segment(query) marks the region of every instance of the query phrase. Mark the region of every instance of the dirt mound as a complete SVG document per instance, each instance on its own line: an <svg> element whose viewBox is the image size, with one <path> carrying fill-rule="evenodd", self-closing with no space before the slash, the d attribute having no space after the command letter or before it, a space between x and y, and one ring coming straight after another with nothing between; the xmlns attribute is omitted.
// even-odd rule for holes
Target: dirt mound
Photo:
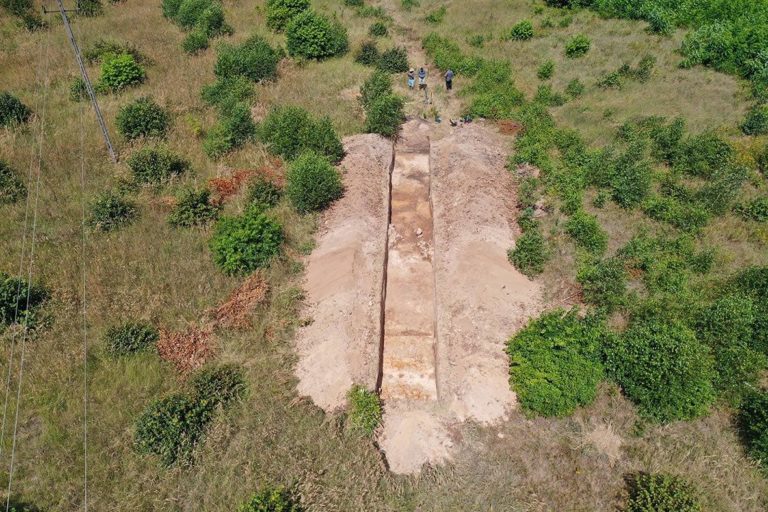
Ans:
<svg viewBox="0 0 768 512"><path fill-rule="evenodd" d="M179 331L175 332L163 330L160 331L160 337L157 343L157 350L160 357L173 364L176 370L183 375L188 374L204 365L215 353L212 342L213 326L198 327L193 325L185 331Z"/></svg>
<svg viewBox="0 0 768 512"><path fill-rule="evenodd" d="M251 315L255 307L264 301L269 290L269 285L260 272L256 272L247 278L245 282L232 292L227 301L222 304L212 312L212 317L217 327L242 329L250 327L251 323Z"/></svg>
<svg viewBox="0 0 768 512"><path fill-rule="evenodd" d="M327 410L332 410L344 404L347 391L354 382L374 389L378 375L379 349L381 334L382 296L388 214L389 175L393 158L391 141L376 135L357 135L344 139L346 156L340 165L346 193L321 217L316 248L308 258L305 287L307 294L307 309L305 314L312 319L309 325L299 330L296 343L299 356L296 372L299 378L298 393L310 396L316 404Z"/></svg>

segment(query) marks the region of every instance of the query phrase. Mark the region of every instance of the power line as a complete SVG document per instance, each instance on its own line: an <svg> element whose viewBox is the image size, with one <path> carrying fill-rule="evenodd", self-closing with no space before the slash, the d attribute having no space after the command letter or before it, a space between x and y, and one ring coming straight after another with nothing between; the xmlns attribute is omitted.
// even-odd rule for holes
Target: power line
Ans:
<svg viewBox="0 0 768 512"><path fill-rule="evenodd" d="M80 111L80 161L81 167L80 171L81 185L81 227L82 237L81 254L82 276L82 320L83 342L83 448L84 464L83 483L84 487L83 496L84 512L88 511L88 370L87 305L86 299L87 279L86 256L86 189L85 152L85 136L83 118L83 108L81 104Z"/></svg>

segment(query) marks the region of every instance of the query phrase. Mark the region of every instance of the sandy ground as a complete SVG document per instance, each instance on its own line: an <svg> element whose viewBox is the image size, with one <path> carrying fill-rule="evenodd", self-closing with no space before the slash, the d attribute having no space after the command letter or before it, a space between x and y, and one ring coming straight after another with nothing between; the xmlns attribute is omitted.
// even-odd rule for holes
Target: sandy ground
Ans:
<svg viewBox="0 0 768 512"><path fill-rule="evenodd" d="M381 312L382 284L387 232L389 176L393 158L392 142L378 135L350 136L343 141L347 155L341 164L345 193L321 218L316 248L308 258L305 287L308 305L305 314L312 322L298 331L296 341L299 360L296 370L299 381L298 392L309 397L319 406L328 411L344 406L347 392L354 382L375 390L378 373L379 349L381 334Z"/></svg>

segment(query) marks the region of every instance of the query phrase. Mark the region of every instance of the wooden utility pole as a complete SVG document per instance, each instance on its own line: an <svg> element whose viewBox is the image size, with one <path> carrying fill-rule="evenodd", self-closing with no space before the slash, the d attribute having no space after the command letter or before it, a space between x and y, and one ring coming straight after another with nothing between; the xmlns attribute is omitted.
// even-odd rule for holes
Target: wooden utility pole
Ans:
<svg viewBox="0 0 768 512"><path fill-rule="evenodd" d="M78 45L71 27L67 14L69 12L79 12L79 1L77 9L71 10L65 9L62 0L56 0L58 6L58 10L47 10L44 6L43 10L45 14L56 12L60 13L68 38L74 50L76 60L80 69L81 75L91 102L93 106L98 122L102 131L109 155L113 163L117 163L117 156L111 141L107 127L102 115L93 87L84 64L80 49Z"/></svg>

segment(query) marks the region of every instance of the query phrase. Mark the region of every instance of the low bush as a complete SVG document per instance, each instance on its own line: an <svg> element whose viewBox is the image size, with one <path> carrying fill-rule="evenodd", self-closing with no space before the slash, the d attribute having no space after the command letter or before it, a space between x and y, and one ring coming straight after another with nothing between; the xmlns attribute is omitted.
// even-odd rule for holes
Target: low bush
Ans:
<svg viewBox="0 0 768 512"><path fill-rule="evenodd" d="M382 406L378 395L374 392L370 391L360 385L355 385L350 390L347 397L349 405L348 417L350 426L353 430L367 436L372 435L381 422L382 416Z"/></svg>
<svg viewBox="0 0 768 512"><path fill-rule="evenodd" d="M508 119L514 117L518 110L525 102L524 94L517 89L512 79L512 72L508 62L501 61L484 61L477 72L474 80L464 91L471 96L471 102L468 110L471 116L493 119Z"/></svg>
<svg viewBox="0 0 768 512"><path fill-rule="evenodd" d="M141 97L132 102L127 104L120 108L116 117L116 124L119 133L129 140L131 140L141 137L157 137L161 138L165 137L170 125L170 115L152 99L148 97Z"/></svg>
<svg viewBox="0 0 768 512"><path fill-rule="evenodd" d="M531 40L534 36L534 31L533 24L528 20L523 20L514 25L510 31L508 37L510 39L520 41Z"/></svg>
<svg viewBox="0 0 768 512"><path fill-rule="evenodd" d="M452 69L457 74L472 77L479 71L484 61L478 57L468 56L464 55L460 48L454 41L443 37L433 32L424 38L422 45L428 56L432 58L435 64L439 69L444 70Z"/></svg>
<svg viewBox="0 0 768 512"><path fill-rule="evenodd" d="M0 7L6 10L12 15L18 17L22 25L28 30L33 31L48 26L40 17L32 0L0 0Z"/></svg>
<svg viewBox="0 0 768 512"><path fill-rule="evenodd" d="M627 396L638 405L641 414L653 421L662 422L693 419L706 413L715 396L712 382L715 376L712 357L708 348L697 340L692 330L680 324L648 319L641 321L633 322L624 334L606 343L603 349L605 367L608 373L622 388Z"/></svg>
<svg viewBox="0 0 768 512"><path fill-rule="evenodd" d="M702 206L688 202L685 202L673 197L667 197L659 195L655 195L648 198L643 204L643 211L651 218L658 221L667 223L677 228L687 232L697 232L707 225L711 217L710 213Z"/></svg>
<svg viewBox="0 0 768 512"><path fill-rule="evenodd" d="M577 35L567 42L565 49L566 56L570 58L578 58L587 54L591 48L591 42L590 38L584 35Z"/></svg>
<svg viewBox="0 0 768 512"><path fill-rule="evenodd" d="M162 464L166 466L191 463L194 449L203 438L206 430L213 417L213 409L210 404L184 395L174 395L155 401L140 415L135 424L134 443L137 452L156 455Z"/></svg>
<svg viewBox="0 0 768 512"><path fill-rule="evenodd" d="M184 52L193 55L205 50L209 47L209 36L204 32L195 30L189 33L184 39L182 43L182 48Z"/></svg>
<svg viewBox="0 0 768 512"><path fill-rule="evenodd" d="M239 76L243 76L255 82L259 82L274 79L277 75L277 65L280 59L278 52L272 48L266 40L259 36L252 36L242 44L236 45L223 44L218 49L214 72L219 78L233 79Z"/></svg>
<svg viewBox="0 0 768 512"><path fill-rule="evenodd" d="M566 90L566 94L573 98L577 98L583 95L586 89L583 83L578 79L574 79L567 84Z"/></svg>
<svg viewBox="0 0 768 512"><path fill-rule="evenodd" d="M103 8L101 0L81 0L78 4L78 14L82 16L88 17L92 17L100 15L103 13Z"/></svg>
<svg viewBox="0 0 768 512"><path fill-rule="evenodd" d="M394 137L397 133L401 124L405 118L404 109L405 102L403 98L394 94L380 96L373 101L366 110L366 116L365 131L368 133L376 133L388 137Z"/></svg>
<svg viewBox="0 0 768 512"><path fill-rule="evenodd" d="M343 188L341 177L336 169L331 164L326 157L313 151L309 151L304 153L291 164L286 176L286 195L297 210L302 213L317 211L324 209L343 195Z"/></svg>
<svg viewBox="0 0 768 512"><path fill-rule="evenodd" d="M551 79L554 73L555 69L555 64L553 60L548 60L539 67L537 71L537 77L541 80L547 80Z"/></svg>
<svg viewBox="0 0 768 512"><path fill-rule="evenodd" d="M694 176L708 178L713 176L715 172L731 164L735 155L733 147L725 140L714 132L708 131L703 133L689 137L681 143L678 155L674 162L674 169Z"/></svg>
<svg viewBox="0 0 768 512"><path fill-rule="evenodd" d="M8 92L0 92L0 127L8 127L26 123L32 115L32 111L17 98Z"/></svg>
<svg viewBox="0 0 768 512"><path fill-rule="evenodd" d="M369 28L368 32L370 36L375 37L386 37L388 34L388 30L387 26L384 22L378 21L372 24Z"/></svg>
<svg viewBox="0 0 768 512"><path fill-rule="evenodd" d="M295 159L302 153L306 151L314 151L327 157L334 163L340 161L344 155L343 146L331 123L329 118L314 119L306 110L299 107L291 106L273 108L259 127L259 137L268 147L271 152L289 160Z"/></svg>
<svg viewBox="0 0 768 512"><path fill-rule="evenodd" d="M738 420L740 431L743 441L746 445L749 456L759 463L764 468L768 468L768 391L762 390L763 391L752 390L745 398L741 405L738 416Z"/></svg>
<svg viewBox="0 0 768 512"><path fill-rule="evenodd" d="M33 323L37 311L50 296L48 290L44 287L21 278L12 277L0 271L0 326L7 326L13 324L23 324L27 326Z"/></svg>
<svg viewBox="0 0 768 512"><path fill-rule="evenodd" d="M379 62L381 55L375 42L371 41L365 41L358 50L355 55L355 62L368 66L376 66Z"/></svg>
<svg viewBox="0 0 768 512"><path fill-rule="evenodd" d="M550 257L550 253L545 240L539 229L528 229L517 241L514 249L509 250L508 254L508 258L515 268L524 274L529 277L534 277L540 274L544 271L544 267Z"/></svg>
<svg viewBox="0 0 768 512"><path fill-rule="evenodd" d="M768 222L768 196L757 198L749 202L738 205L734 210L745 220L749 220L757 222Z"/></svg>
<svg viewBox="0 0 768 512"><path fill-rule="evenodd" d="M596 217L579 210L565 223L565 232L574 239L576 245L596 255L600 255L606 251L608 244L608 235L601 227Z"/></svg>
<svg viewBox="0 0 768 512"><path fill-rule="evenodd" d="M585 265L580 269L577 275L577 281L581 284L584 299L586 303L599 307L609 312L624 304L627 288L627 274L622 261L618 259L613 258Z"/></svg>
<svg viewBox="0 0 768 512"><path fill-rule="evenodd" d="M576 311L565 312L558 310L543 315L530 323L508 342L506 351L510 360L510 382L522 406L529 412L546 416L565 416L571 414L577 407L587 405L595 399L597 386L603 377L603 370L599 360L598 348L605 333L603 326L593 318L580 319Z"/></svg>
<svg viewBox="0 0 768 512"><path fill-rule="evenodd" d="M283 231L281 225L258 211L248 211L244 214L236 217L224 217L217 222L214 234L210 242L210 247L213 253L214 260L221 270L228 274L239 274L248 273L267 266L275 256L279 254L283 238Z"/></svg>
<svg viewBox="0 0 768 512"><path fill-rule="evenodd" d="M159 332L153 325L145 322L126 322L126 323L108 328L104 336L104 341L107 351L114 356L120 356L127 355L145 350L155 344L159 338Z"/></svg>
<svg viewBox="0 0 768 512"><path fill-rule="evenodd" d="M90 213L89 224L96 229L105 232L112 231L135 221L138 216L138 211L135 203L124 198L120 195L114 192L107 192L97 197L90 205Z"/></svg>
<svg viewBox="0 0 768 512"><path fill-rule="evenodd" d="M642 473L633 477L629 487L629 499L625 511L630 512L699 512L703 510L697 498L695 489L687 482L679 477L663 474L650 474Z"/></svg>
<svg viewBox="0 0 768 512"><path fill-rule="evenodd" d="M392 80L390 75L378 69L365 81L360 90L360 100L363 106L366 111L379 97L392 95Z"/></svg>
<svg viewBox="0 0 768 512"><path fill-rule="evenodd" d="M127 43L122 43L118 41L110 39L98 39L83 51L83 55L87 61L91 64L103 62L107 56L127 54L131 55L136 63L141 64L147 64L149 60L135 45Z"/></svg>
<svg viewBox="0 0 768 512"><path fill-rule="evenodd" d="M168 222L175 227L191 227L205 224L216 219L221 209L220 205L212 203L210 196L210 191L207 189L196 190L192 188L181 193L169 215Z"/></svg>
<svg viewBox="0 0 768 512"><path fill-rule="evenodd" d="M103 56L102 60L100 80L97 87L101 90L116 92L120 91L128 87L143 83L146 78L146 74L143 68L139 65L131 54L125 53L120 54L107 54Z"/></svg>
<svg viewBox="0 0 768 512"><path fill-rule="evenodd" d="M405 47L394 47L383 52L382 52L376 64L379 69L391 73L401 73L409 71L408 55Z"/></svg>
<svg viewBox="0 0 768 512"><path fill-rule="evenodd" d="M202 146L207 156L216 159L233 150L241 147L256 136L257 128L253 120L250 109L247 103L239 102L222 109L221 117L217 123L207 134Z"/></svg>
<svg viewBox="0 0 768 512"><path fill-rule="evenodd" d="M229 364L206 367L193 376L191 384L196 394L196 398L212 407L216 407L220 405L225 408L241 400L247 395L248 389L243 369L237 365Z"/></svg>
<svg viewBox="0 0 768 512"><path fill-rule="evenodd" d="M280 31L284 30L287 24L297 15L309 9L311 4L310 0L267 0L266 5L266 18L267 26L273 30Z"/></svg>
<svg viewBox="0 0 768 512"><path fill-rule="evenodd" d="M13 204L20 200L22 197L26 196L27 190L22 180L6 161L0 160L0 206L4 205Z"/></svg>
<svg viewBox="0 0 768 512"><path fill-rule="evenodd" d="M286 45L288 52L291 56L302 57L308 59L323 59L344 54L348 48L348 38L346 29L341 24L311 10L306 10L293 17L286 27Z"/></svg>
<svg viewBox="0 0 768 512"><path fill-rule="evenodd" d="M768 355L768 267L749 267L738 274L729 282L729 287L733 292L745 294L753 300L755 308L755 321L753 325L753 332L749 347L764 354Z"/></svg>
<svg viewBox="0 0 768 512"><path fill-rule="evenodd" d="M555 107L564 105L568 100L561 94L554 92L551 85L545 85L543 84L538 86L536 94L533 101L550 107Z"/></svg>
<svg viewBox="0 0 768 512"><path fill-rule="evenodd" d="M262 205L265 209L276 206L282 196L282 189L272 181L260 175L249 183L246 195L247 199L250 204Z"/></svg>
<svg viewBox="0 0 768 512"><path fill-rule="evenodd" d="M609 181L614 201L624 208L632 208L641 204L648 196L651 190L653 169L645 154L645 145L641 143L631 143L626 151L615 160L613 164Z"/></svg>
<svg viewBox="0 0 768 512"><path fill-rule="evenodd" d="M134 153L128 158L127 163L133 174L134 179L137 183L148 184L158 184L166 181L187 171L190 165L188 161L177 155L164 146L143 147Z"/></svg>
<svg viewBox="0 0 768 512"><path fill-rule="evenodd" d="M80 77L76 77L71 80L69 88L69 96L71 101L78 102L82 101L88 98L88 94L86 85L84 80Z"/></svg>
<svg viewBox="0 0 768 512"><path fill-rule="evenodd" d="M202 87L201 92L202 99L209 105L218 107L223 113L238 103L249 103L254 95L254 87L252 81L247 77L240 75L226 78L218 78L214 83Z"/></svg>
<svg viewBox="0 0 768 512"><path fill-rule="evenodd" d="M447 13L447 9L444 5L439 8L431 12L425 17L425 21L430 24L436 25L442 23Z"/></svg>
<svg viewBox="0 0 768 512"><path fill-rule="evenodd" d="M252 496L249 500L238 507L237 512L302 512L303 510L298 501L292 497L290 493L281 488L270 488L261 490Z"/></svg>
<svg viewBox="0 0 768 512"><path fill-rule="evenodd" d="M413 8L415 7L419 7L420 5L420 0L401 0L401 6L404 10L409 11Z"/></svg>

